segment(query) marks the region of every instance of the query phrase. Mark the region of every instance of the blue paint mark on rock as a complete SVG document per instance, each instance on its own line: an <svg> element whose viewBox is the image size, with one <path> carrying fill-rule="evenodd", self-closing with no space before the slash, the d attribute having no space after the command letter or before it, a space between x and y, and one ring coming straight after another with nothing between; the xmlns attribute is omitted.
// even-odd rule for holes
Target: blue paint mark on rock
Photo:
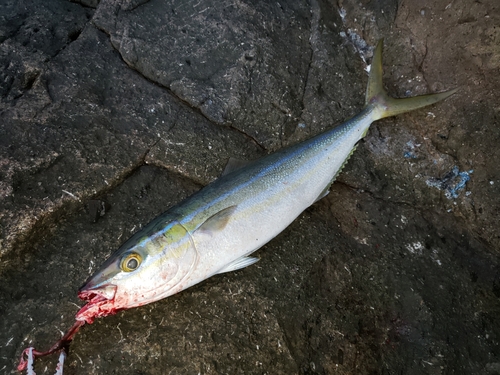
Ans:
<svg viewBox="0 0 500 375"><path fill-rule="evenodd" d="M404 153L404 157L406 158L410 158L415 159L419 157L413 153L409 151L408 151Z"/></svg>
<svg viewBox="0 0 500 375"><path fill-rule="evenodd" d="M419 147L421 146L421 144L417 144L411 140L407 142L405 146L406 151L404 152L404 156L405 158L416 159L418 158L418 155L417 155Z"/></svg>
<svg viewBox="0 0 500 375"><path fill-rule="evenodd" d="M426 181L427 185L440 189L445 191L445 196L449 199L455 199L459 197L459 192L465 188L466 184L470 179L470 174L472 174L474 170L465 171L461 172L457 166L454 166L452 170L443 177L439 179L437 178L431 178Z"/></svg>

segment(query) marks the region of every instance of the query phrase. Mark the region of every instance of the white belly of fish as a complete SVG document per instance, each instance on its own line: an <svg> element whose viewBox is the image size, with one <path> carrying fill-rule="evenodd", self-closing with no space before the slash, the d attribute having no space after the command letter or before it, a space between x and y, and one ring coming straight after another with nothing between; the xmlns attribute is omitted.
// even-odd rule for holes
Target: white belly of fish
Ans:
<svg viewBox="0 0 500 375"><path fill-rule="evenodd" d="M248 186L237 195L244 198L234 202L237 206L223 230L209 234L202 232L193 232L193 239L200 258L196 266L183 286L184 289L201 281L215 274L231 270L226 268L234 262L254 252L279 234L324 193L353 150L356 144L371 124L371 119L369 116L333 143L317 144L298 160L293 159L263 178Z"/></svg>

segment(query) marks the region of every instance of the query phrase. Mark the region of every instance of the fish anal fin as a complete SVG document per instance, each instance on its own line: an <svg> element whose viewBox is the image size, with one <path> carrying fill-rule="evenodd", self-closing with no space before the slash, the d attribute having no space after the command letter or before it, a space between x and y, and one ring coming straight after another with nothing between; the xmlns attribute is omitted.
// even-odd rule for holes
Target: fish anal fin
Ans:
<svg viewBox="0 0 500 375"><path fill-rule="evenodd" d="M327 186L320 194L316 199L314 202L315 203L323 198L328 195L330 191L331 183L327 185ZM332 182L333 184L333 181Z"/></svg>
<svg viewBox="0 0 500 375"><path fill-rule="evenodd" d="M334 177L331 182L332 183L336 180L337 176L341 173L343 169L346 165L352 155L356 150L358 146L358 143L354 145L349 154L345 159L343 163L336 173Z"/></svg>
<svg viewBox="0 0 500 375"><path fill-rule="evenodd" d="M333 184L339 174L340 174L347 163L350 157L354 152L359 144L356 144L351 150L349 155L346 158L343 163L334 176L330 182L318 196L314 202L315 203L329 194L331 185Z"/></svg>
<svg viewBox="0 0 500 375"><path fill-rule="evenodd" d="M206 234L211 234L218 231L222 230L227 224L231 216L234 212L237 206L233 205L223 209L210 217L196 230L202 232Z"/></svg>
<svg viewBox="0 0 500 375"><path fill-rule="evenodd" d="M258 259L260 258L244 256L239 258L232 262L228 264L223 268L217 272L218 274L223 273L235 271L244 268L253 264L260 260Z"/></svg>
<svg viewBox="0 0 500 375"><path fill-rule="evenodd" d="M230 157L228 161L223 172L222 172L221 176L224 176L249 164L252 161L243 160Z"/></svg>

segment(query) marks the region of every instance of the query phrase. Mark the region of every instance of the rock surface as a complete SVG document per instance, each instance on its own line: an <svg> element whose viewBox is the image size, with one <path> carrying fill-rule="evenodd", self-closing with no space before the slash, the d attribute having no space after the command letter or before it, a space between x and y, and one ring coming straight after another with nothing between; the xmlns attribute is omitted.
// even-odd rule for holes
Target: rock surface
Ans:
<svg viewBox="0 0 500 375"><path fill-rule="evenodd" d="M433 107L375 123L327 197L308 209L285 231L256 254L263 259L254 266L229 274L219 275L168 299L98 320L75 337L65 369L68 374L439 374L443 373L500 374L500 208L499 125L500 9L497 1L366 1L255 2L211 1L199 2L146 0L8 1L0 3L0 277L0 371L13 374L19 354L28 344L46 350L69 327L78 308L77 289L99 264L136 230L175 203L217 178L229 157L252 159L316 134L352 116L362 108L366 78L364 70L377 39L385 37L385 81L390 94L403 96L460 87L458 94ZM36 362L36 371L53 366L56 360L53 356Z"/></svg>

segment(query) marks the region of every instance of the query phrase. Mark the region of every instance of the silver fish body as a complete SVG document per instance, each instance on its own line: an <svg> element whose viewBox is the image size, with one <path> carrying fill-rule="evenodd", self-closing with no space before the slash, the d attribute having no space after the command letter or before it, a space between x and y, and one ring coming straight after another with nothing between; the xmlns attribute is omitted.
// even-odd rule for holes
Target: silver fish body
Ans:
<svg viewBox="0 0 500 375"><path fill-rule="evenodd" d="M215 274L239 269L254 263L257 259L248 256L281 232L308 207L328 193L329 187L355 148L358 141L365 136L371 123L375 120L432 104L451 95L454 91L403 99L394 99L387 96L382 86L381 42L375 52L366 97L366 106L358 115L339 126L305 141L266 156L224 175L155 219L121 246L79 290L79 297L89 302L77 314L76 319L90 324L95 317L105 316L120 310L142 305L164 298L189 287Z"/></svg>

